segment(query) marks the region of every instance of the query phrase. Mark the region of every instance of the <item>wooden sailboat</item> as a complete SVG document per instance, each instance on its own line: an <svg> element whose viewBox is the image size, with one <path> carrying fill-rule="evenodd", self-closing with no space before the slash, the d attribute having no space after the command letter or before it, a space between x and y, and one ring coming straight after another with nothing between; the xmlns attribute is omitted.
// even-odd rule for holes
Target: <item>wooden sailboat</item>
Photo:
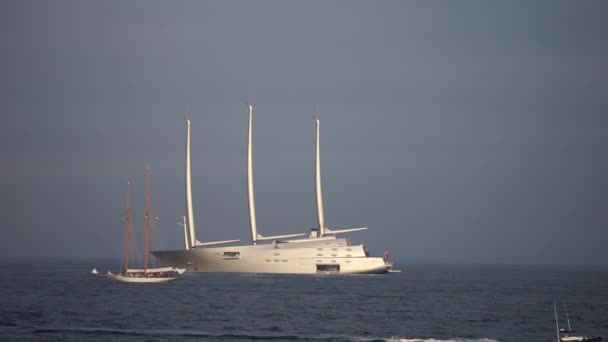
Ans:
<svg viewBox="0 0 608 342"><path fill-rule="evenodd" d="M158 283L171 281L176 279L178 275L182 274L185 270L172 267L152 268L148 268L149 241L151 218L150 178L150 171L148 166L146 169L146 194L145 229L145 241L144 264L142 269L135 269L129 268L129 247L131 231L131 209L130 207L131 185L129 181L126 197L125 232L125 251L124 266L121 273L115 274L108 272L107 276L115 281L134 283Z"/></svg>

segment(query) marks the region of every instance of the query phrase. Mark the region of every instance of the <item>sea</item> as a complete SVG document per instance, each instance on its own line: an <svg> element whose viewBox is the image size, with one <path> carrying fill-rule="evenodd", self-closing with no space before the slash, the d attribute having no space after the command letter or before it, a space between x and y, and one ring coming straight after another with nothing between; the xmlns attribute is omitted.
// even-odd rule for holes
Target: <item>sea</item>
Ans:
<svg viewBox="0 0 608 342"><path fill-rule="evenodd" d="M379 275L295 275L187 273L174 282L162 284L129 284L115 282L102 275L108 270L119 271L119 261L105 260L0 260L0 341L335 341L418 341L429 342L555 341L556 329L553 302L557 303L560 328L567 325L562 302L566 302L572 328L581 333L608 338L608 268L589 266L565 266L474 265L395 263L402 272ZM101 272L97 276L90 273L94 266Z"/></svg>

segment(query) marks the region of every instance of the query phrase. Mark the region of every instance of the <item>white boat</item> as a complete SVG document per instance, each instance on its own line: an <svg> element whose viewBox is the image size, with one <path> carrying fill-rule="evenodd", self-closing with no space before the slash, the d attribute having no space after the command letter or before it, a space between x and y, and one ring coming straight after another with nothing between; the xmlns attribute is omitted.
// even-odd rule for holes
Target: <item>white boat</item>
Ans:
<svg viewBox="0 0 608 342"><path fill-rule="evenodd" d="M335 230L330 229L325 225L323 208L320 166L320 121L318 115L313 116L316 126L316 152L315 180L318 227L311 229L310 234L288 234L272 236L262 236L257 229L253 181L252 140L253 106L248 103L249 115L247 154L247 186L251 240L250 245L228 245L240 240L229 240L206 242L199 241L196 236L192 201L190 149L190 121L186 120L186 162L185 173L186 217L184 224L185 249L179 250L153 251L152 254L158 258L162 265L173 265L191 272L228 272L253 273L318 274L386 273L389 269L388 263L381 257L370 257L367 247L362 244L353 244L350 239L336 237L340 234L366 230L367 227Z"/></svg>
<svg viewBox="0 0 608 342"><path fill-rule="evenodd" d="M137 269L128 269L118 274L107 274L111 279L122 282L139 283L157 283L168 282L174 280L186 270L184 269L178 269L171 267L161 267L159 268Z"/></svg>
<svg viewBox="0 0 608 342"><path fill-rule="evenodd" d="M595 342L602 341L602 338L598 336L592 337L594 336L574 336L567 334L563 336L560 339L561 342L576 342L580 341L587 342Z"/></svg>
<svg viewBox="0 0 608 342"><path fill-rule="evenodd" d="M159 283L171 281L176 279L178 275L183 273L186 269L179 269L172 267L148 268L148 257L151 214L150 183L150 171L148 166L146 169L146 202L145 225L145 244L144 265L142 269L135 269L129 268L129 247L131 231L131 216L130 203L131 185L129 181L126 199L125 232L125 255L123 269L121 273L117 274L108 271L107 276L111 279L122 282L137 283Z"/></svg>
<svg viewBox="0 0 608 342"><path fill-rule="evenodd" d="M555 318L556 322L556 330L557 342L595 342L602 341L602 338L599 336L591 336L573 335L574 331L572 330L569 318L566 304L563 302L564 311L567 319L568 329L560 329L559 326L557 312L555 302L553 302Z"/></svg>

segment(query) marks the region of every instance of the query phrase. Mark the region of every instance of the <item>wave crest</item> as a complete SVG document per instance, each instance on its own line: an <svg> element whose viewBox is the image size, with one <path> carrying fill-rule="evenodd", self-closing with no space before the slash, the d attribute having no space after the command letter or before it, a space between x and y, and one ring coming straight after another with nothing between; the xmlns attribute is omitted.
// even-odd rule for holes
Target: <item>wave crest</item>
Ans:
<svg viewBox="0 0 608 342"><path fill-rule="evenodd" d="M86 327L38 327L33 329L33 333L65 333L103 335L149 336L169 336L210 338L222 340L282 340L305 341L347 341L370 342L500 342L500 341L486 338L476 339L468 339L456 338L446 339L424 338L384 337L362 336L334 335L330 334L316 335L297 335L274 333L265 334L211 333L202 331L186 330L122 329Z"/></svg>

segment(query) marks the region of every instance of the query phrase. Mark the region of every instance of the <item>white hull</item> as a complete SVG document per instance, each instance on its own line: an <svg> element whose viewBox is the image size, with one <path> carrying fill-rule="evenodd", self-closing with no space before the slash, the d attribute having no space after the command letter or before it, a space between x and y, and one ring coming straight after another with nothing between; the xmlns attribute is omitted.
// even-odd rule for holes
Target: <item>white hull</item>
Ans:
<svg viewBox="0 0 608 342"><path fill-rule="evenodd" d="M389 270L382 257L368 257L364 245L351 245L347 239L336 239L295 243L263 244L253 245L198 248L187 250L155 251L151 253L157 257L162 265L170 265L174 267L185 268L189 272L223 272L248 273L320 274L334 273L339 274L372 274L385 273Z"/></svg>
<svg viewBox="0 0 608 342"><path fill-rule="evenodd" d="M108 274L107 276L111 279L121 282L134 283L162 283L171 281L176 279L176 277L139 277L129 276L118 274Z"/></svg>
<svg viewBox="0 0 608 342"><path fill-rule="evenodd" d="M564 336L560 338L560 342L580 342L578 341L585 342L591 342L602 341L601 337L580 336Z"/></svg>

